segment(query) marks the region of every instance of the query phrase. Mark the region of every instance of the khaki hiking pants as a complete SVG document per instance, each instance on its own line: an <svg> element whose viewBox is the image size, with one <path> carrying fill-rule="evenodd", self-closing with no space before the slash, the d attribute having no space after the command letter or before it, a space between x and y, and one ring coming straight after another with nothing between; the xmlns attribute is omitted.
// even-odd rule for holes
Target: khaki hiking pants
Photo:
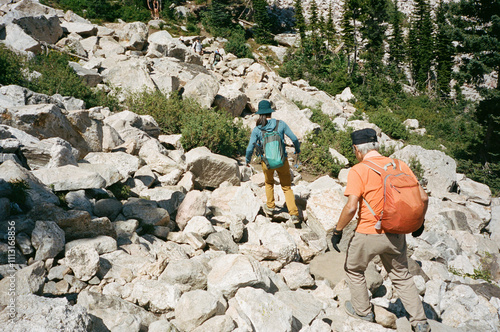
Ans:
<svg viewBox="0 0 500 332"><path fill-rule="evenodd" d="M404 234L362 234L356 232L349 245L345 265L345 270L348 278L351 295L351 302L358 315L365 316L371 312L371 307L364 273L368 264L376 255L380 255L381 261L391 280L406 310L410 316L410 323L414 326L418 323L424 323L427 321L421 300L408 268L406 239Z"/></svg>
<svg viewBox="0 0 500 332"><path fill-rule="evenodd" d="M293 192L291 188L291 179L290 168L288 160L285 160L284 165L279 168L271 170L268 170L265 164L262 161L262 166L263 172L265 176L265 188L267 200L267 207L271 209L275 209L274 188L274 171L276 171L280 180L280 183L285 196L285 199L289 214L298 216L298 210L295 201L295 197Z"/></svg>

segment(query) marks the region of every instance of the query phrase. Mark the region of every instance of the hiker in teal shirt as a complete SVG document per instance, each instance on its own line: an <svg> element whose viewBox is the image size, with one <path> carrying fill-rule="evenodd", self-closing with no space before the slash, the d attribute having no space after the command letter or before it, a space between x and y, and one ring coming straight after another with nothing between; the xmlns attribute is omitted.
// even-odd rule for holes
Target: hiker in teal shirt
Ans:
<svg viewBox="0 0 500 332"><path fill-rule="evenodd" d="M262 161L262 167L265 177L265 184L267 203L263 208L266 215L273 215L276 211L274 196L274 171L277 171L285 197L286 204L291 218L290 220L295 224L300 222L299 215L291 185L290 167L286 155L286 149L284 149L285 159L283 166L278 168L269 170ZM262 145L263 137L261 130L268 131L273 131L276 126L276 120L271 118L271 113L275 111L271 107L270 101L263 100L258 103L258 111L255 113L261 116L257 119L256 127L252 130L250 141L246 150L246 164L248 167L254 150L257 144ZM300 154L300 143L295 135L284 121L280 120L278 126L277 130L281 138L281 144L285 145L284 140L284 135L288 136L293 142L295 149L295 154Z"/></svg>

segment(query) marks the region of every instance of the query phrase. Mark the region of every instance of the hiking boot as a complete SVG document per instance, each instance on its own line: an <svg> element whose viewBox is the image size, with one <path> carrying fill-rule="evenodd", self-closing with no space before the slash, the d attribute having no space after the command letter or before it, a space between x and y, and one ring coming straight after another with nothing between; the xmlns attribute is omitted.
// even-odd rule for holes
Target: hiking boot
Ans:
<svg viewBox="0 0 500 332"><path fill-rule="evenodd" d="M418 332L430 332L431 330L429 325L426 321L426 323L419 323L414 327L413 331Z"/></svg>
<svg viewBox="0 0 500 332"><path fill-rule="evenodd" d="M290 219L293 224L297 224L300 223L300 219L299 216L295 215L292 215L290 218Z"/></svg>
<svg viewBox="0 0 500 332"><path fill-rule="evenodd" d="M277 211L276 208L270 209L270 208L266 206L268 205L263 205L263 208L262 206L263 211L267 218L268 217L273 217L273 215L275 215Z"/></svg>
<svg viewBox="0 0 500 332"><path fill-rule="evenodd" d="M375 321L374 316L375 315L371 312L365 316L361 316L357 314L350 301L346 301L344 304L344 308L347 314L355 318L370 322L374 322Z"/></svg>

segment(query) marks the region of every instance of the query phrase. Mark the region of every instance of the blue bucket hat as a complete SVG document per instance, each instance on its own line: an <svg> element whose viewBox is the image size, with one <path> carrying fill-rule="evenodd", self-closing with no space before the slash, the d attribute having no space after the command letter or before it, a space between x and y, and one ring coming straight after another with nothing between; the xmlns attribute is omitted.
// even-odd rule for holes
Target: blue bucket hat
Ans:
<svg viewBox="0 0 500 332"><path fill-rule="evenodd" d="M256 114L269 114L275 111L271 107L271 103L267 100L263 100L259 102L258 107L258 112L257 110Z"/></svg>

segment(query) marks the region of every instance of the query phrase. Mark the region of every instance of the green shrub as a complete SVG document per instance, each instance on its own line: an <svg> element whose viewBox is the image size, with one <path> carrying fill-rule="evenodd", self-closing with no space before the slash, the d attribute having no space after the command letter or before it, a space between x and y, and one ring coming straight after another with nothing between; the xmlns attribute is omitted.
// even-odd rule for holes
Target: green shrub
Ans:
<svg viewBox="0 0 500 332"><path fill-rule="evenodd" d="M389 157L395 152L395 147L393 146L389 146L383 145L381 144L379 149L379 153L384 156Z"/></svg>
<svg viewBox="0 0 500 332"><path fill-rule="evenodd" d="M120 182L117 182L107 188L111 191L117 200L127 200L131 195L131 191L129 186L124 184Z"/></svg>
<svg viewBox="0 0 500 332"><path fill-rule="evenodd" d="M399 119L393 115L387 112L378 112L370 116L370 121L378 126L385 133L391 137L395 139L408 139L408 131Z"/></svg>
<svg viewBox="0 0 500 332"><path fill-rule="evenodd" d="M240 29L233 30L225 46L225 51L233 54L240 58L253 58L252 52L246 43L245 32L242 28Z"/></svg>
<svg viewBox="0 0 500 332"><path fill-rule="evenodd" d="M224 111L219 111L203 109L198 112L192 113L184 118L183 128L181 129L182 137L181 142L184 149L189 150L196 147L205 146L211 150L211 152L224 155L229 157L244 154L249 139L250 133L248 128L244 127L241 121L234 122L233 117Z"/></svg>
<svg viewBox="0 0 500 332"><path fill-rule="evenodd" d="M157 90L154 91L146 89L140 92L129 94L125 101L125 104L128 109L133 112L142 115L151 115L158 123L164 134L180 134L183 123L183 116L193 113L197 113L201 109L200 105L190 100L184 100L176 94L169 95Z"/></svg>
<svg viewBox="0 0 500 332"><path fill-rule="evenodd" d="M167 134L182 134L182 138L181 142L184 149L188 150L200 146L205 146L215 153L230 156L234 156L243 154L249 139L250 131L239 121L235 122L232 116L224 111L218 111L211 109L205 109L192 100L185 100L181 98L176 94L170 96L159 91L153 91L145 90L143 91L129 95L125 102L129 110L138 114L149 115L153 116L158 123L163 132Z"/></svg>
<svg viewBox="0 0 500 332"><path fill-rule="evenodd" d="M342 168L329 152L329 146L325 145L321 145L314 143L315 139L314 134L309 134L311 135L306 136L305 142L301 145L301 160L303 169L314 175L327 174L336 177Z"/></svg>
<svg viewBox="0 0 500 332"><path fill-rule="evenodd" d="M119 9L119 4L113 4L109 1L105 0L55 0L62 8L66 10L70 9L80 16L90 19L97 19L104 20L110 22L114 21L118 17Z"/></svg>
<svg viewBox="0 0 500 332"><path fill-rule="evenodd" d="M422 180L425 171L423 168L420 162L417 158L413 157L411 157L408 163L408 165L418 180Z"/></svg>
<svg viewBox="0 0 500 332"><path fill-rule="evenodd" d="M10 50L2 44L0 42L0 85L6 85L15 84L19 85L22 83L23 79L21 72L22 65L21 64L21 58L14 52Z"/></svg>
<svg viewBox="0 0 500 332"><path fill-rule="evenodd" d="M87 107L101 106L110 107L111 111L119 108L117 99L100 90L94 90L87 86L67 63L72 60L71 56L53 51L46 54L37 55L27 63L30 71L37 71L42 75L27 82L27 86L30 90L48 95L59 94L66 96L72 96L84 100Z"/></svg>
<svg viewBox="0 0 500 332"><path fill-rule="evenodd" d="M61 192L56 192L55 194L57 197L59 201L59 206L64 209L67 210L69 210L70 209L68 204L66 200L66 196L68 192L69 191L59 191Z"/></svg>
<svg viewBox="0 0 500 332"><path fill-rule="evenodd" d="M127 22L134 22L138 21L145 22L149 21L151 18L151 13L143 2L144 1L126 1L127 5L123 5L118 8L117 12L117 16L123 20Z"/></svg>
<svg viewBox="0 0 500 332"><path fill-rule="evenodd" d="M319 124L322 128L318 131L307 135L301 148L301 158L304 169L313 174L328 174L337 178L339 171L345 166L341 166L338 161L333 158L329 152L329 148L333 148L348 159L349 163L352 165L357 161L352 150L352 145L350 137L351 128L347 131L337 131L333 123L328 116L318 109L312 109L313 114L310 120Z"/></svg>
<svg viewBox="0 0 500 332"><path fill-rule="evenodd" d="M139 21L146 22L152 18L146 2L143 0L121 0L117 1L111 0L42 0L42 3L54 7L59 7L65 10L71 10L77 14L94 22L99 23L104 21L108 22L112 22L118 19L121 19L127 22L132 22ZM163 3L161 14L165 11L170 10L169 6L173 1L165 0Z"/></svg>

